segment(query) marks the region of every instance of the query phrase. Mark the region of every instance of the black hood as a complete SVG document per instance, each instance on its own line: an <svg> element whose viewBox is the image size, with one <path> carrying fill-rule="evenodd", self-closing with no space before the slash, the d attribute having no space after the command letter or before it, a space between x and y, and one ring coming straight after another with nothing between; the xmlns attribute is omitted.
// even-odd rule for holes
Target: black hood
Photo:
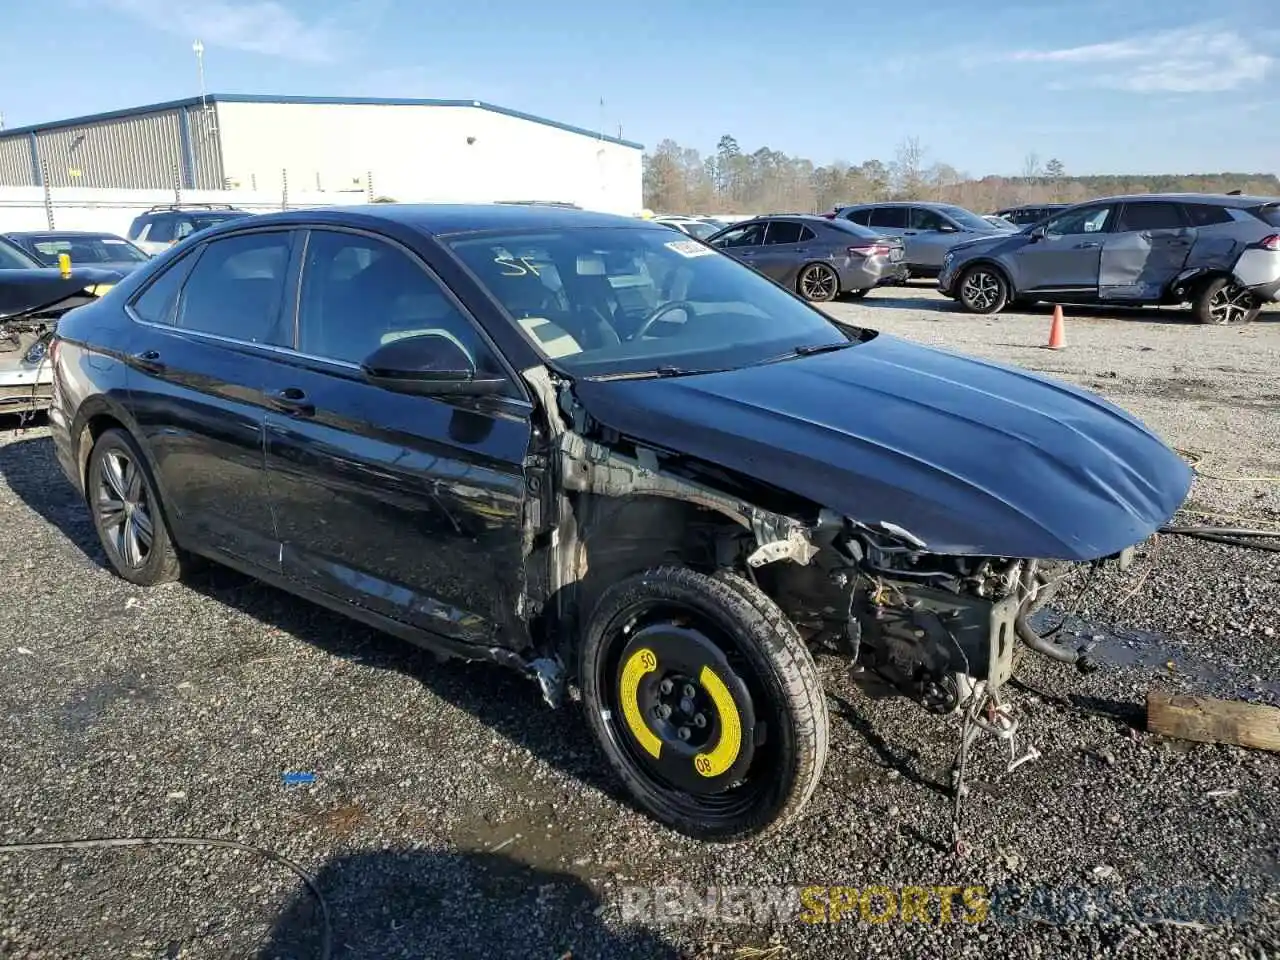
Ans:
<svg viewBox="0 0 1280 960"><path fill-rule="evenodd" d="M0 318L38 312L57 307L65 300L85 294L86 288L98 284L115 284L125 275L125 271L90 268L73 268L68 277L64 277L58 268L41 269L0 269Z"/></svg>
<svg viewBox="0 0 1280 960"><path fill-rule="evenodd" d="M891 522L913 533L935 553L1085 561L1113 554L1148 537L1178 509L1189 490L1193 474L1181 458L1134 417L1095 394L1026 371L921 346L885 334L838 351L725 372L651 380L579 381L574 389L592 417L630 437L729 468L866 523Z"/></svg>

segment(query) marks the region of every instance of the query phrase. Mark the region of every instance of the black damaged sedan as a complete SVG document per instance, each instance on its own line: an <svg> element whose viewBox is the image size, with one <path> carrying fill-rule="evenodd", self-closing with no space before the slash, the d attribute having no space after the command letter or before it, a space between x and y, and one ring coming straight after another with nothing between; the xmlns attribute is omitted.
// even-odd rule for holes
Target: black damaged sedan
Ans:
<svg viewBox="0 0 1280 960"><path fill-rule="evenodd" d="M173 248L58 323L51 425L63 470L83 495L109 560L120 576L143 587L174 579L200 559L225 564L435 651L523 670L553 706L575 684L590 728L634 799L659 820L690 835L727 841L780 826L804 807L822 772L828 741L827 707L813 655L834 651L935 712L1000 708L1019 642L1084 668L1083 655L1040 638L1026 620L1071 565L1123 559L1180 507L1192 477L1181 459L1133 417L1083 389L834 322L795 295L705 245L642 221L550 207L386 205L273 214L224 224Z"/></svg>

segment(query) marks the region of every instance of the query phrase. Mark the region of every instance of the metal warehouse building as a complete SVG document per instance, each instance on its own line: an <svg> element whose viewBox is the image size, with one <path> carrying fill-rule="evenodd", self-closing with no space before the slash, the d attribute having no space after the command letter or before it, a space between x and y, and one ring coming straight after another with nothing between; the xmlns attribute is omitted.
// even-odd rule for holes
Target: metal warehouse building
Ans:
<svg viewBox="0 0 1280 960"><path fill-rule="evenodd" d="M286 181L296 190L371 193L403 200L467 201L520 200L567 201L592 209L632 214L642 209L641 144L477 101L210 95L0 131L0 186L27 186L213 190L274 190Z"/></svg>

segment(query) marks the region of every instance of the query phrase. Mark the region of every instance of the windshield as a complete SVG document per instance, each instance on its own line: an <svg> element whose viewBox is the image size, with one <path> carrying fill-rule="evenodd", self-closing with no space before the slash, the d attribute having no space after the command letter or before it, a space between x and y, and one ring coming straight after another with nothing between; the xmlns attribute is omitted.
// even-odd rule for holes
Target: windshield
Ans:
<svg viewBox="0 0 1280 960"><path fill-rule="evenodd" d="M700 221L686 223L682 225L684 230L694 236L700 239L706 239L721 229L721 227Z"/></svg>
<svg viewBox="0 0 1280 960"><path fill-rule="evenodd" d="M37 258L47 265L57 266L59 254L66 253L74 264L86 264L120 262L143 262L149 259L147 255L126 240L111 236L70 237L66 236L40 236L29 238L27 242Z"/></svg>
<svg viewBox="0 0 1280 960"><path fill-rule="evenodd" d="M0 269L27 269L38 268L42 265L15 244L3 237L0 237Z"/></svg>
<svg viewBox="0 0 1280 960"><path fill-rule="evenodd" d="M964 208L956 206L942 206L941 210L964 228L991 232L996 227L981 217Z"/></svg>
<svg viewBox="0 0 1280 960"><path fill-rule="evenodd" d="M694 239L673 234L668 228L620 227L462 238L450 242L451 249L478 277L545 357L571 374L587 376L652 372L683 373L736 368L790 355L795 349L847 344L850 340L830 319L759 274Z"/></svg>
<svg viewBox="0 0 1280 960"><path fill-rule="evenodd" d="M837 230L865 240L872 240L883 239L883 235L873 229L855 223L846 219L837 219L826 222L826 225Z"/></svg>

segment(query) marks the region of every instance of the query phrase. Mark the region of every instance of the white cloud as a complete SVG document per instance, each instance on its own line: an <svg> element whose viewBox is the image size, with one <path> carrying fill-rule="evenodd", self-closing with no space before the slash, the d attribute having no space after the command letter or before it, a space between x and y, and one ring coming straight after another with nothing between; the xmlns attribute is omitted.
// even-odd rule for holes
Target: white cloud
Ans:
<svg viewBox="0 0 1280 960"><path fill-rule="evenodd" d="M1050 65L1060 68L1053 88L1092 86L1142 93L1196 93L1229 91L1264 80L1276 62L1274 57L1264 54L1248 39L1236 31L1203 25L1157 32L1115 41L1059 49L1014 51L1005 57L1014 62Z"/></svg>
<svg viewBox="0 0 1280 960"><path fill-rule="evenodd" d="M198 38L211 47L223 47L299 61L330 62L341 58L345 51L376 22L385 6L385 0L362 0L345 4L342 15L308 19L278 0L202 0L198 3L182 3L171 0L95 0L99 4L134 18L153 28L192 40Z"/></svg>

